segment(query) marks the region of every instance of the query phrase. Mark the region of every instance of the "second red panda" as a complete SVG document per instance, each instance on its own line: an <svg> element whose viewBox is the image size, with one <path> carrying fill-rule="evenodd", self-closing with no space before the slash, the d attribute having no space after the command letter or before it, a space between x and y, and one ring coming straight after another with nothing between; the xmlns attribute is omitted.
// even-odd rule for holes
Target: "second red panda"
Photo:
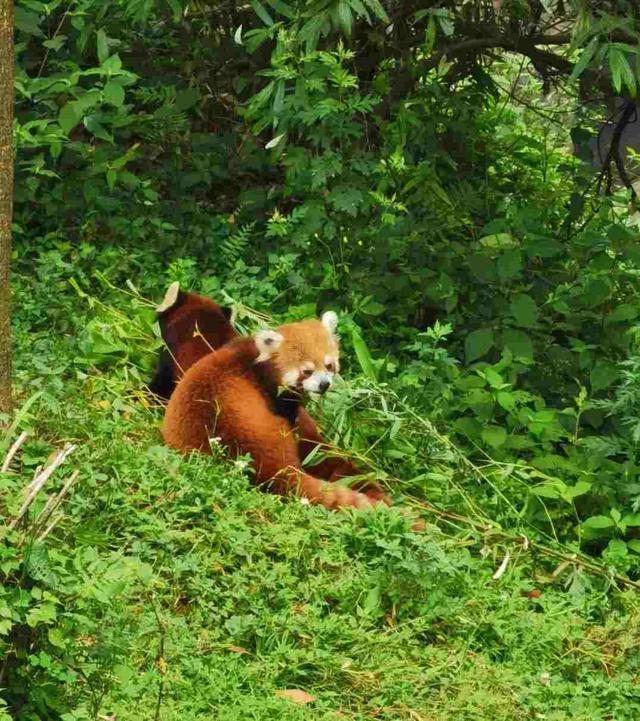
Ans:
<svg viewBox="0 0 640 721"><path fill-rule="evenodd" d="M163 400L169 400L177 382L188 369L201 358L239 335L233 326L233 312L231 308L221 306L206 297L182 291L176 281L168 287L162 302L156 309L157 317L163 339L166 346L161 352L155 376L149 385L150 391Z"/></svg>

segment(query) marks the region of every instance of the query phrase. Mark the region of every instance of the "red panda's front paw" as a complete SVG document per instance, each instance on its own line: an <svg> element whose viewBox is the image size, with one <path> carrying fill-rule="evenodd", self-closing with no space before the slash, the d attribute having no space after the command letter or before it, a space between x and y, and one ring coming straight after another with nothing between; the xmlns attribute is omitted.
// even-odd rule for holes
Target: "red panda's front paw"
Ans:
<svg viewBox="0 0 640 721"><path fill-rule="evenodd" d="M382 502L386 505L391 505L391 501L380 484L374 481L364 480L355 483L351 486L353 490L365 495L374 503Z"/></svg>
<svg viewBox="0 0 640 721"><path fill-rule="evenodd" d="M359 509L369 508L380 505L391 506L391 500L381 491L378 493L368 492L353 492L351 505Z"/></svg>
<svg viewBox="0 0 640 721"><path fill-rule="evenodd" d="M392 502L390 498L378 484L372 483L360 491L369 498L373 504L379 504L381 503L387 506L391 506Z"/></svg>

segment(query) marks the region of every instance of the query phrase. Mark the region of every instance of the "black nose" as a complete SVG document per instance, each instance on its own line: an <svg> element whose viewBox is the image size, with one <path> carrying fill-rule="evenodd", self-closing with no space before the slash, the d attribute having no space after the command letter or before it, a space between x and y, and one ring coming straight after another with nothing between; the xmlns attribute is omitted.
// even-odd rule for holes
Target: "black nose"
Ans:
<svg viewBox="0 0 640 721"><path fill-rule="evenodd" d="M320 381L318 388L319 392L323 394L326 392L330 385L330 381L325 380L321 382Z"/></svg>

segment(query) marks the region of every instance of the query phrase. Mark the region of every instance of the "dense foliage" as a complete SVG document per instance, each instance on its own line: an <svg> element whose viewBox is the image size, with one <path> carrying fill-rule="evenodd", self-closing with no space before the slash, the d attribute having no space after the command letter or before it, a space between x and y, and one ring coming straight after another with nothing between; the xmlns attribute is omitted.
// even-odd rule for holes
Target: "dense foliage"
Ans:
<svg viewBox="0 0 640 721"><path fill-rule="evenodd" d="M620 0L419 2L365 0L237 2L19 0L16 7L16 164L14 303L17 398L33 400L4 439L5 450L23 427L32 433L12 472L0 474L0 510L14 518L27 477L63 439L74 438L80 475L64 518L42 542L38 516L3 537L0 608L0 685L17 719L132 717L133 702L180 719L217 709L220 718L438 718L637 718L637 657L624 639L638 628L638 608L626 594L605 594L607 579L637 578L640 567L640 246L632 183L634 155L619 147L639 83L637 6ZM292 320L331 306L340 309L347 381L321 408L329 432L384 476L398 501L432 509L430 534L418 537L400 515L337 518L247 491L243 469L217 459L182 461L157 445L157 412L147 409L143 390L159 346L151 302L176 278L188 287L240 304L240 324L250 330L258 313ZM603 93L614 110L613 135L599 170L587 149L607 111ZM320 707L298 708L272 694L287 687L321 690ZM494 583L489 578L506 553L517 558ZM521 596L544 584L541 600Z"/></svg>

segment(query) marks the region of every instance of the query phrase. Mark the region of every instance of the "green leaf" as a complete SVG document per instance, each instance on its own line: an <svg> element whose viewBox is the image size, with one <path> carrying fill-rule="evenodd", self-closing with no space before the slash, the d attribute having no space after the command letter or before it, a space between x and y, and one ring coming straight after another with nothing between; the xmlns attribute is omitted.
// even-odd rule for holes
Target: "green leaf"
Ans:
<svg viewBox="0 0 640 721"><path fill-rule="evenodd" d="M609 541L607 548L607 553L611 553L619 556L623 556L627 555L628 551L627 545L624 540L618 539L613 539Z"/></svg>
<svg viewBox="0 0 640 721"><path fill-rule="evenodd" d="M587 518L582 524L584 527L592 529L605 529L613 527L615 524L613 520L609 517L600 515L598 515Z"/></svg>
<svg viewBox="0 0 640 721"><path fill-rule="evenodd" d="M101 29L96 32L97 37L96 41L97 45L97 55L100 65L103 65L109 56L109 49L108 40L106 35L104 31Z"/></svg>
<svg viewBox="0 0 640 721"><path fill-rule="evenodd" d="M622 518L622 522L625 526L630 527L640 527L640 513L630 514L626 515Z"/></svg>
<svg viewBox="0 0 640 721"><path fill-rule="evenodd" d="M362 204L364 197L361 191L355 188L345 185L340 185L333 191L329 197L329 201L335 209L345 212L352 217L356 216L359 208Z"/></svg>
<svg viewBox="0 0 640 721"><path fill-rule="evenodd" d="M381 591L379 586L375 586L370 589L365 598L363 610L366 615L371 615L376 613L380 610Z"/></svg>
<svg viewBox="0 0 640 721"><path fill-rule="evenodd" d="M553 482L547 482L531 488L530 491L533 495L544 498L555 499L559 499L562 495L557 483Z"/></svg>
<svg viewBox="0 0 640 721"><path fill-rule="evenodd" d="M357 327L353 326L351 330L352 340L357 359L363 373L369 380L376 381L377 379L377 375L373 360L368 348Z"/></svg>
<svg viewBox="0 0 640 721"><path fill-rule="evenodd" d="M117 83L113 82L107 82L104 87L103 91L105 100L112 105L116 107L120 107L124 104L125 92L123 87Z"/></svg>
<svg viewBox="0 0 640 721"><path fill-rule="evenodd" d="M296 16L294 10L282 0L266 0L277 12L291 20L295 19Z"/></svg>
<svg viewBox="0 0 640 721"><path fill-rule="evenodd" d="M183 9L181 3L176 0L166 0L171 9L173 14L173 18L174 22L179 22L183 14Z"/></svg>
<svg viewBox="0 0 640 721"><path fill-rule="evenodd" d="M273 104L273 112L277 117L281 112L284 104L285 90L285 82L282 80L277 83L276 88Z"/></svg>
<svg viewBox="0 0 640 721"><path fill-rule="evenodd" d="M101 65L101 70L109 74L115 74L122 70L122 62L118 54L114 54L106 59Z"/></svg>
<svg viewBox="0 0 640 721"><path fill-rule="evenodd" d="M640 540L638 539L632 539L627 541L627 547L636 553L640 554Z"/></svg>
<svg viewBox="0 0 640 721"><path fill-rule="evenodd" d="M368 302L360 307L361 312L365 313L365 314L374 316L378 316L383 314L385 310L385 306L377 301L373 300L369 300Z"/></svg>
<svg viewBox="0 0 640 721"><path fill-rule="evenodd" d="M514 249L505 251L498 259L497 264L498 276L503 280L508 280L518 275L522 268L522 260L521 251Z"/></svg>
<svg viewBox="0 0 640 721"><path fill-rule="evenodd" d="M624 84L628 89L631 95L635 97L636 91L636 83L634 75L624 52L614 47L610 46L608 55L609 67L611 71L613 84L617 93L620 93Z"/></svg>
<svg viewBox="0 0 640 721"><path fill-rule="evenodd" d="M527 242L525 250L529 256L538 256L544 258L552 257L561 254L564 250L564 246L558 241L552 238L536 237Z"/></svg>
<svg viewBox="0 0 640 721"><path fill-rule="evenodd" d="M385 22L389 22L389 18L384 8L379 0L364 0L365 3L377 17L381 20Z"/></svg>
<svg viewBox="0 0 640 721"><path fill-rule="evenodd" d="M615 364L607 361L599 361L590 372L590 382L593 392L605 389L611 386L619 376L619 371Z"/></svg>
<svg viewBox="0 0 640 721"><path fill-rule="evenodd" d="M101 74L105 73L108 75L117 75L122 69L122 60L120 60L120 56L116 53L115 55L112 55L105 60L100 67Z"/></svg>
<svg viewBox="0 0 640 721"><path fill-rule="evenodd" d="M496 394L496 399L499 405L504 409L510 412L516 407L517 401L516 397L511 392L501 391Z"/></svg>
<svg viewBox="0 0 640 721"><path fill-rule="evenodd" d="M268 101L272 94L275 88L275 82L271 81L260 91L254 96L251 100L252 105L259 107L263 105Z"/></svg>
<svg viewBox="0 0 640 721"><path fill-rule="evenodd" d="M59 35L49 40L47 40L42 43L43 47L56 51L63 47L66 41L67 36L63 35Z"/></svg>
<svg viewBox="0 0 640 721"><path fill-rule="evenodd" d="M274 21L264 6L257 0L251 0L251 4L257 16L262 20L265 25L270 26L274 25Z"/></svg>
<svg viewBox="0 0 640 721"><path fill-rule="evenodd" d="M243 45L242 36L242 31L243 27L242 24L240 24L234 34L234 42L239 45Z"/></svg>
<svg viewBox="0 0 640 721"><path fill-rule="evenodd" d="M504 384L504 380L500 374L492 368L486 368L484 371L485 378L492 388L501 388Z"/></svg>
<svg viewBox="0 0 640 721"><path fill-rule="evenodd" d="M192 87L181 91L176 94L176 99L175 103L178 110L185 111L196 105L200 100L200 93L198 88Z"/></svg>
<svg viewBox="0 0 640 721"><path fill-rule="evenodd" d="M63 130L67 134L77 125L81 118L81 114L78 109L78 107L74 101L70 101L63 105L58 114L58 122Z"/></svg>
<svg viewBox="0 0 640 721"><path fill-rule="evenodd" d="M97 138L113 143L113 138L100 122L99 116L95 115L89 115L84 118L83 122L87 130Z"/></svg>
<svg viewBox="0 0 640 721"><path fill-rule="evenodd" d="M494 346L494 335L491 329L484 328L475 330L468 334L465 340L465 355L468 363L472 362L477 359L483 357Z"/></svg>
<svg viewBox="0 0 640 721"><path fill-rule="evenodd" d="M591 484L586 481L579 481L573 486L567 486L565 490L562 492L562 496L565 500L570 501L577 497L584 495L589 492L591 488Z"/></svg>
<svg viewBox="0 0 640 721"><path fill-rule="evenodd" d="M609 298L611 291L611 286L609 282L600 278L596 278L589 282L583 293L582 300L585 305L592 308L604 302Z"/></svg>
<svg viewBox="0 0 640 721"><path fill-rule="evenodd" d="M518 324L525 327L530 327L535 325L538 317L538 308L536 303L532 297L526 294L518 294L512 301L510 305L510 311Z"/></svg>
<svg viewBox="0 0 640 721"><path fill-rule="evenodd" d="M15 28L27 34L39 37L44 37L44 34L39 27L40 19L39 15L33 12L27 10L17 5L14 9L14 24Z"/></svg>
<svg viewBox="0 0 640 721"><path fill-rule="evenodd" d="M347 0L350 6L358 18L359 17L364 17L369 24L371 22L369 13L364 5L361 0Z"/></svg>
<svg viewBox="0 0 640 721"><path fill-rule="evenodd" d="M519 358L533 360L533 345L529 335L522 331L511 329L506 329L503 334L503 346L511 351L515 359Z"/></svg>
<svg viewBox="0 0 640 721"><path fill-rule="evenodd" d="M608 314L605 320L605 323L610 324L608 323L622 322L635 319L638 315L640 311L640 307L638 305L626 304L620 304L615 310Z"/></svg>
<svg viewBox="0 0 640 721"><path fill-rule="evenodd" d="M583 50L577 63L575 64L570 76L571 79L577 79L580 75L586 68L593 56L598 46L598 37L594 37Z"/></svg>
<svg viewBox="0 0 640 721"><path fill-rule="evenodd" d="M47 634L49 642L53 645L60 648L65 646L65 636L61 629L56 628L49 629Z"/></svg>
<svg viewBox="0 0 640 721"><path fill-rule="evenodd" d="M499 426L488 426L482 430L481 435L484 442L494 448L501 446L505 443L507 437L507 433L505 429Z"/></svg>
<svg viewBox="0 0 640 721"><path fill-rule="evenodd" d="M352 28L352 17L351 8L348 3L343 0L337 3L336 11L339 24L346 36L350 36Z"/></svg>
<svg viewBox="0 0 640 721"><path fill-rule="evenodd" d="M517 245L517 241L510 233L496 233L498 234L487 235L480 238L480 244L488 248L504 249L508 248L512 248Z"/></svg>

